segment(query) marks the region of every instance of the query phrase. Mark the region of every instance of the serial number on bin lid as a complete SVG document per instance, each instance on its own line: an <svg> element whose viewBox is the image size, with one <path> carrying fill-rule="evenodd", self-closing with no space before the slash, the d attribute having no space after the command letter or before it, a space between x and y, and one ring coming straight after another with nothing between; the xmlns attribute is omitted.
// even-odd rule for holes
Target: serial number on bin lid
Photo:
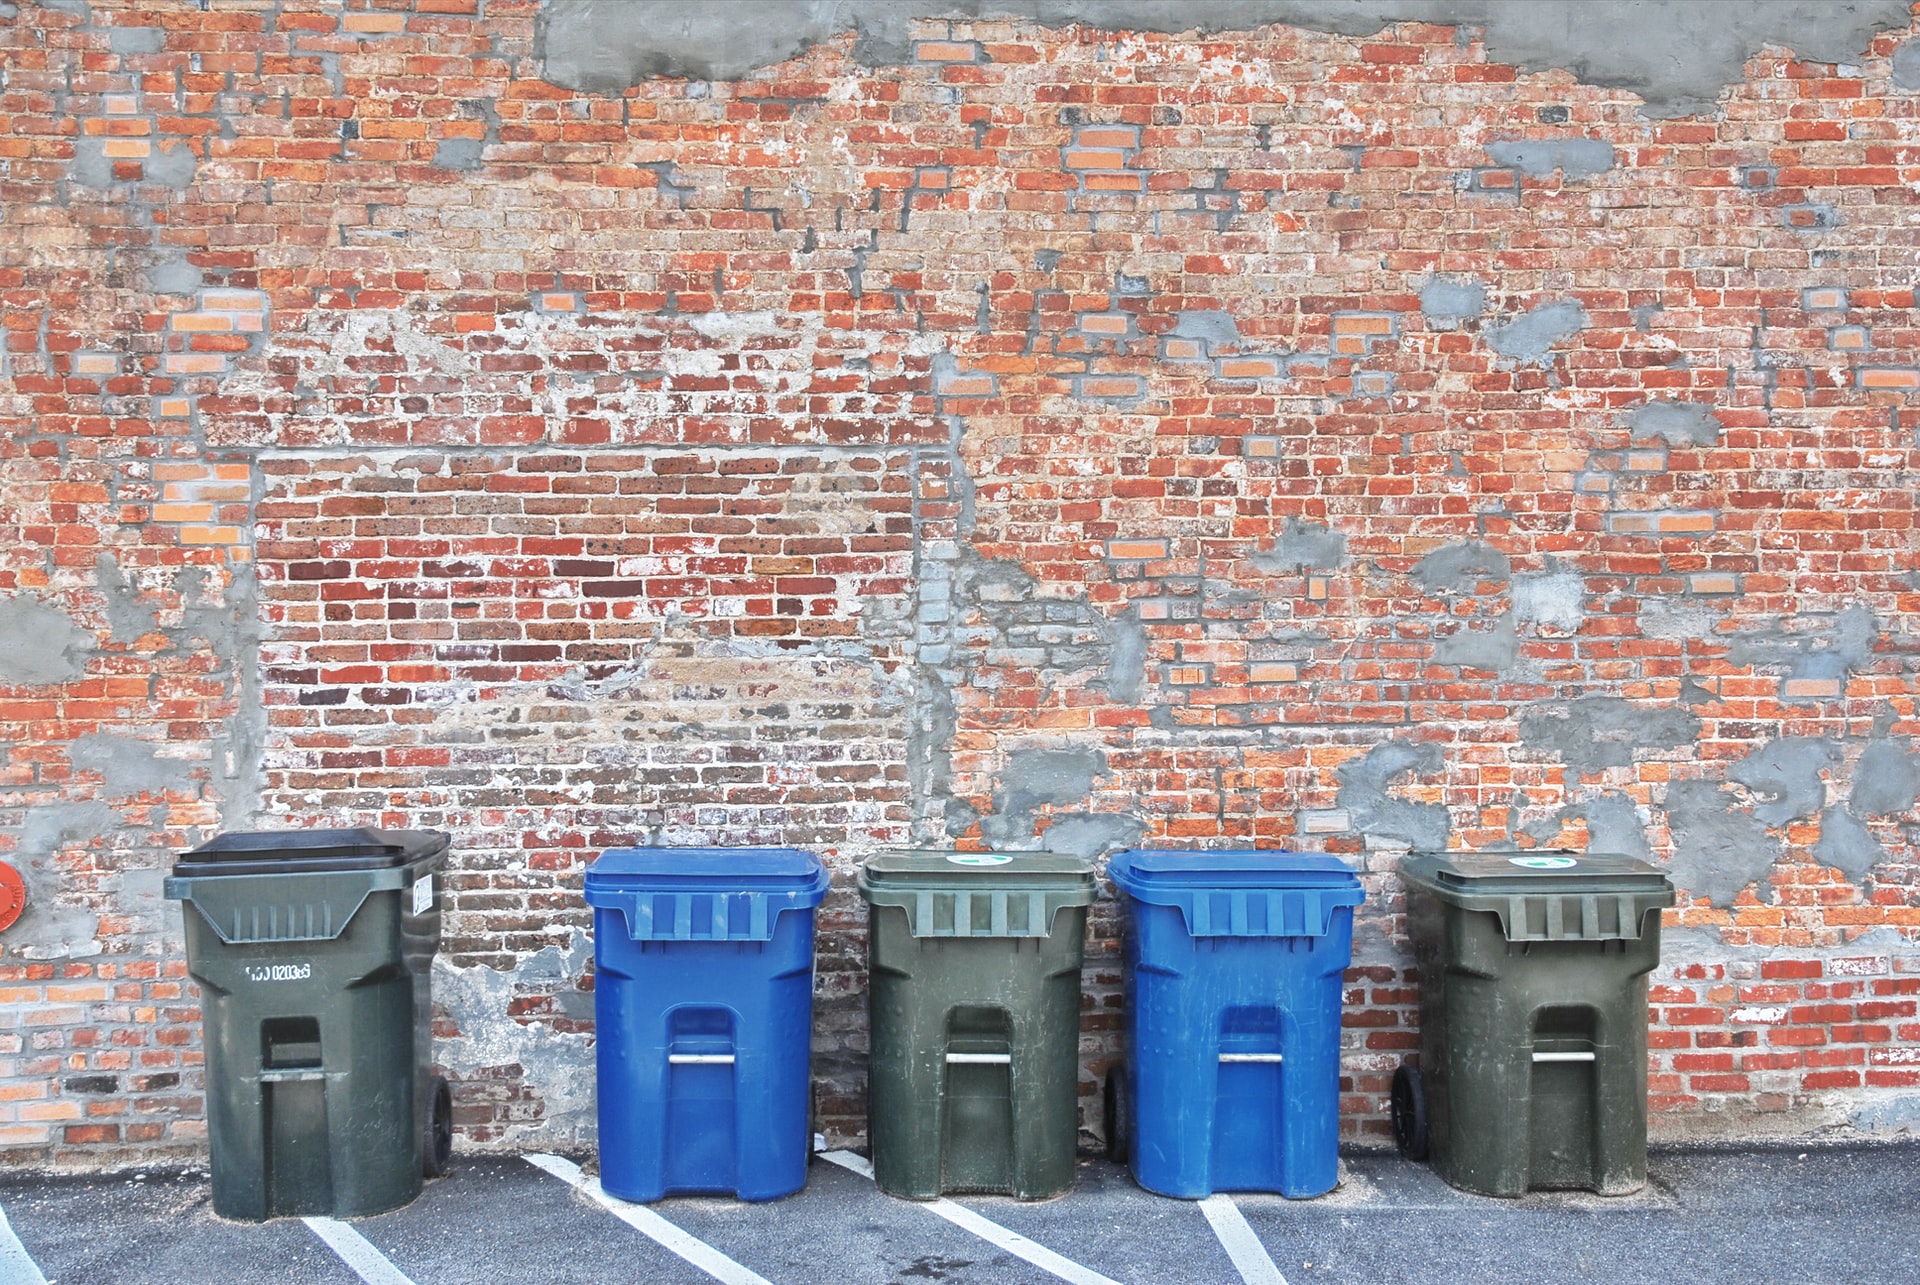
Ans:
<svg viewBox="0 0 1920 1285"><path fill-rule="evenodd" d="M258 983L308 980L312 975L312 965L308 962L248 965L243 970L249 980Z"/></svg>
<svg viewBox="0 0 1920 1285"><path fill-rule="evenodd" d="M997 866L1011 863L1012 859L1011 855L986 853L960 853L947 856L946 860L951 863L966 866Z"/></svg>
<svg viewBox="0 0 1920 1285"><path fill-rule="evenodd" d="M1573 868L1578 864L1576 858L1560 856L1533 856L1531 857L1513 857L1508 859L1510 863L1522 868L1544 870L1560 870Z"/></svg>

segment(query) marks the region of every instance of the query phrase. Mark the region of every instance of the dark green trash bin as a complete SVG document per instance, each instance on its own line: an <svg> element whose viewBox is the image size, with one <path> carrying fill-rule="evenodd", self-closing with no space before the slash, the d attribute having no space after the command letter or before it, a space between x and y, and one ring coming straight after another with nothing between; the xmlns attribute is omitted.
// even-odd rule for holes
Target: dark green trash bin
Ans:
<svg viewBox="0 0 1920 1285"><path fill-rule="evenodd" d="M957 1192L997 1193L1035 1200L1063 1193L1073 1184L1077 1135L1078 1034L1086 907L1096 898L1094 871L1084 860L1053 855L903 852L875 856L860 869L859 886L870 906L869 975L872 1050L869 1096L869 1131L876 1184L889 1194L919 1200Z"/></svg>
<svg viewBox="0 0 1920 1285"><path fill-rule="evenodd" d="M378 1213L412 1201L426 1176L444 1172L451 1145L450 1103L445 1082L431 1076L430 966L441 935L435 876L448 847L441 832L351 829L228 833L182 857L165 883L165 896L182 901L189 972L201 988L213 1208L222 1217L254 1221L282 1215L350 1217Z"/></svg>
<svg viewBox="0 0 1920 1285"><path fill-rule="evenodd" d="M1530 1189L1588 1189L1608 1195L1638 1191L1646 1180L1648 974L1659 962L1660 909L1675 903L1674 886L1657 868L1619 855L1530 854L1420 854L1402 862L1409 930L1419 971L1421 1030L1419 1067L1402 1067L1393 1085L1393 1126L1403 1153L1428 1160L1450 1185L1486 1195L1518 1196Z"/></svg>

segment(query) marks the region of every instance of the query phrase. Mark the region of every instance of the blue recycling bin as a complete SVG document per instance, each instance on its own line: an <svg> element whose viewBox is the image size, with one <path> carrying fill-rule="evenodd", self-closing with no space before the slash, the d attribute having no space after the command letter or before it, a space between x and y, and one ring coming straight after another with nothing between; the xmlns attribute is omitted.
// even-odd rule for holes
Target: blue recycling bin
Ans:
<svg viewBox="0 0 1920 1285"><path fill-rule="evenodd" d="M752 1202L786 1196L803 1186L811 1147L810 1060L815 911L829 884L820 857L798 849L702 849L628 848L607 851L586 871L585 898L594 911L600 1182L608 1194L641 1203L673 1193L727 1193Z"/></svg>
<svg viewBox="0 0 1920 1285"><path fill-rule="evenodd" d="M1266 1191L1298 1198L1322 1194L1336 1185L1342 973L1350 962L1353 908L1365 899L1357 877L1337 858L1266 851L1187 852L1135 850L1112 857L1107 872L1129 902L1125 981L1129 1059L1107 1082L1109 1146L1143 1188L1170 1196L1201 1199L1217 1191Z"/></svg>

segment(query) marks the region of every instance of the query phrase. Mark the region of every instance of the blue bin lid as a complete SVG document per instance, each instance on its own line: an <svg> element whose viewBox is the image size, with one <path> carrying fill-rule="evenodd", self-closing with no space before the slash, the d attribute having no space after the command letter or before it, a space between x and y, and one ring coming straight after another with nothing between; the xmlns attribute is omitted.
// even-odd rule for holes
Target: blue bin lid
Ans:
<svg viewBox="0 0 1920 1285"><path fill-rule="evenodd" d="M782 911L814 908L823 899L830 880L823 863L815 853L793 848L685 848L639 847L608 850L586 870L584 894L588 905L622 914L630 937L637 941L770 941Z"/></svg>
<svg viewBox="0 0 1920 1285"><path fill-rule="evenodd" d="M1211 851L1129 850L1112 857L1107 870L1116 886L1137 902L1179 908L1191 935L1247 937L1322 936L1331 930L1336 911L1362 904L1365 894L1355 873L1337 858L1319 854L1298 854L1263 850Z"/></svg>

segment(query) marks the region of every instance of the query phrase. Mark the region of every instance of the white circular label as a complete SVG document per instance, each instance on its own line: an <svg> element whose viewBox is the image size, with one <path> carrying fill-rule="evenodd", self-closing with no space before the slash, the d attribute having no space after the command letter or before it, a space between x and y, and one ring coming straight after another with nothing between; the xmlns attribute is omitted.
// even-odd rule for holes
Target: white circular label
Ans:
<svg viewBox="0 0 1920 1285"><path fill-rule="evenodd" d="M1559 870L1573 868L1578 864L1576 858L1561 856L1534 856L1508 858L1509 863L1522 868L1542 870Z"/></svg>
<svg viewBox="0 0 1920 1285"><path fill-rule="evenodd" d="M958 853L947 856L946 860L951 863L966 866L997 866L1011 863L1013 859L1011 855L988 853Z"/></svg>

